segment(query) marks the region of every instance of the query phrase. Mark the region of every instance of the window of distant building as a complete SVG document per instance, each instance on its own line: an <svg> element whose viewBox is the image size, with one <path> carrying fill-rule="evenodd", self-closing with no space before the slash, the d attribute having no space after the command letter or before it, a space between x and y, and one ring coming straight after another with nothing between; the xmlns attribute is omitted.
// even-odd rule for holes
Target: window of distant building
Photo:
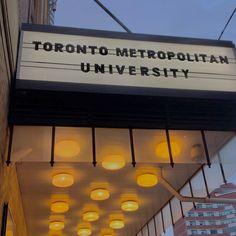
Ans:
<svg viewBox="0 0 236 236"><path fill-rule="evenodd" d="M199 225L205 225L205 222L203 221L199 221Z"/></svg>
<svg viewBox="0 0 236 236"><path fill-rule="evenodd" d="M217 230L213 229L211 229L210 232L212 234L217 234L219 232Z"/></svg>

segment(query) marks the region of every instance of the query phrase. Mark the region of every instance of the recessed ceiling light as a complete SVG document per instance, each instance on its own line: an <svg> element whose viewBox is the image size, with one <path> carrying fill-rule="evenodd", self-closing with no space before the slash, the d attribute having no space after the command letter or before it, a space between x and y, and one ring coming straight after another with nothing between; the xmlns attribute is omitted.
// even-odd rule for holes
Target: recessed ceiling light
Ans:
<svg viewBox="0 0 236 236"><path fill-rule="evenodd" d="M78 143L79 142L73 141L75 140L71 140L67 139L69 140L64 140L60 141L55 144L55 154L58 156L66 158L71 158L77 156L80 152L80 147Z"/></svg>
<svg viewBox="0 0 236 236"><path fill-rule="evenodd" d="M104 157L102 161L102 164L103 168L107 169L108 170L117 170L123 168L125 165L125 160L123 156L119 155L109 155L105 157Z"/></svg>
<svg viewBox="0 0 236 236"><path fill-rule="evenodd" d="M92 232L90 228L79 228L77 234L80 236L88 236L92 234Z"/></svg>
<svg viewBox="0 0 236 236"><path fill-rule="evenodd" d="M88 212L84 212L83 215L83 220L86 221L95 221L99 219L99 215L98 212L94 211L86 211Z"/></svg>
<svg viewBox="0 0 236 236"><path fill-rule="evenodd" d="M169 156L169 150L167 141L166 141L159 143L157 146L155 151L156 155L162 158L166 158L165 159L169 158L170 154ZM177 142L173 141L170 142L172 156L175 157L176 157L180 154L181 150L180 146Z"/></svg>
<svg viewBox="0 0 236 236"><path fill-rule="evenodd" d="M53 230L58 231L63 229L64 227L64 222L60 221L54 221L50 222L49 226L50 230Z"/></svg>
<svg viewBox="0 0 236 236"><path fill-rule="evenodd" d="M52 180L52 184L57 187L68 187L72 185L73 185L74 181L74 179L72 175L70 174L65 173L62 173L54 175Z"/></svg>
<svg viewBox="0 0 236 236"><path fill-rule="evenodd" d="M128 200L121 203L121 208L123 211L127 211L129 212L138 210L139 206L138 202L134 200Z"/></svg>
<svg viewBox="0 0 236 236"><path fill-rule="evenodd" d="M156 175L152 173L142 173L144 174L140 174L137 178L137 184L142 187L150 187L154 186L158 183L158 179Z"/></svg>
<svg viewBox="0 0 236 236"><path fill-rule="evenodd" d="M97 189L93 189L90 194L90 196L92 200L96 200L99 201L108 199L110 196L110 194L108 190L104 188L95 188Z"/></svg>
<svg viewBox="0 0 236 236"><path fill-rule="evenodd" d="M69 209L69 204L67 202L61 201L56 201L52 203L51 204L51 211L55 213L64 213L68 211Z"/></svg>
<svg viewBox="0 0 236 236"><path fill-rule="evenodd" d="M114 219L112 220L111 220L109 224L110 228L115 229L120 229L124 227L124 221L121 219Z"/></svg>

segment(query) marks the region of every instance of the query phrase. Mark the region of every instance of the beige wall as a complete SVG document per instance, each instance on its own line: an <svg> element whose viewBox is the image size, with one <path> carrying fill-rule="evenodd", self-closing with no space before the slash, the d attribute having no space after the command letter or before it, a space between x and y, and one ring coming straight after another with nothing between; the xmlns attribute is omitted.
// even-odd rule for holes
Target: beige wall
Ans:
<svg viewBox="0 0 236 236"><path fill-rule="evenodd" d="M7 155L7 147L9 132L7 119L9 102L9 94L12 80L14 77L16 65L16 60L19 31L21 22L27 22L28 18L31 18L30 22L37 23L46 24L48 20L47 0L1 0L0 3L0 231L1 229L3 203L8 201L12 216L16 226L16 236L27 236L27 232L21 198L19 186L17 179L17 175L15 167L12 163L8 168L5 163ZM29 6L31 6L31 12L29 15ZM37 6L33 3L37 3Z"/></svg>

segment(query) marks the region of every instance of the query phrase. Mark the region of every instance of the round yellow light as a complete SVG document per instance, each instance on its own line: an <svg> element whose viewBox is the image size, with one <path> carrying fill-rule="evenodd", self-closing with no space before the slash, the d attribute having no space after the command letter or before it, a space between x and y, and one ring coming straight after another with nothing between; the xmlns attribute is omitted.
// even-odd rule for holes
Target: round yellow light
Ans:
<svg viewBox="0 0 236 236"><path fill-rule="evenodd" d="M108 170L117 170L123 168L125 166L125 162L124 158L120 155L110 155L103 158L102 163L103 168L107 169Z"/></svg>
<svg viewBox="0 0 236 236"><path fill-rule="evenodd" d="M60 173L62 174L57 174L53 176L52 183L54 186L59 187L68 187L72 185L73 185L74 181L74 179L72 175L70 174L64 173Z"/></svg>
<svg viewBox="0 0 236 236"><path fill-rule="evenodd" d="M121 208L123 211L127 211L129 212L138 210L139 206L138 202L134 200L129 200L122 202L121 207Z"/></svg>
<svg viewBox="0 0 236 236"><path fill-rule="evenodd" d="M78 229L78 230L77 234L80 236L88 236L92 234L92 233L91 229L87 228L82 228Z"/></svg>
<svg viewBox="0 0 236 236"><path fill-rule="evenodd" d="M67 202L61 201L55 201L57 202L53 202L51 205L51 211L55 213L63 213L68 211L69 209L69 204Z"/></svg>
<svg viewBox="0 0 236 236"><path fill-rule="evenodd" d="M86 211L88 212L84 212L83 215L83 220L86 221L95 221L99 219L99 215L98 212L94 211Z"/></svg>
<svg viewBox="0 0 236 236"><path fill-rule="evenodd" d="M55 154L61 157L70 158L77 156L80 152L80 148L78 142L77 142L73 140L64 140L57 142L55 145Z"/></svg>
<svg viewBox="0 0 236 236"><path fill-rule="evenodd" d="M120 229L124 227L124 221L120 219L113 219L115 220L111 220L109 226L111 227L109 228L116 229Z"/></svg>
<svg viewBox="0 0 236 236"><path fill-rule="evenodd" d="M51 222L50 222L49 226L50 230L54 230L58 231L64 229L64 222L60 221L53 221Z"/></svg>
<svg viewBox="0 0 236 236"><path fill-rule="evenodd" d="M156 155L162 158L166 158L165 159L169 158L169 151L168 144L165 140L164 142L159 143L157 146L155 151ZM173 141L170 142L172 156L175 157L176 157L180 154L181 150L179 144L177 142Z"/></svg>
<svg viewBox="0 0 236 236"><path fill-rule="evenodd" d="M152 173L146 173L139 175L137 179L137 183L139 186L146 187L150 187L154 186L158 183L158 179L156 175Z"/></svg>
<svg viewBox="0 0 236 236"><path fill-rule="evenodd" d="M110 196L110 194L108 190L104 188L99 188L92 190L90 194L90 198L93 200L101 201L104 200L108 199Z"/></svg>

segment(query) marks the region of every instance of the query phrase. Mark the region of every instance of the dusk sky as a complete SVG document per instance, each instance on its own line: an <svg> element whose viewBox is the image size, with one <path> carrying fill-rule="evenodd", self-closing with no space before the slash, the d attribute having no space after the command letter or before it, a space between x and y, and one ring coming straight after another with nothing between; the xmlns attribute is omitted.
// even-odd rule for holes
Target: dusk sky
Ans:
<svg viewBox="0 0 236 236"><path fill-rule="evenodd" d="M236 0L145 0L101 0L102 3L114 14L134 33L142 33L160 35L165 35L189 37L204 38L217 39L233 11L236 6ZM123 29L112 19L92 0L57 0L57 7L55 25L83 28L118 31L123 31ZM236 15L235 13L222 38L222 40L232 40L236 45Z"/></svg>

